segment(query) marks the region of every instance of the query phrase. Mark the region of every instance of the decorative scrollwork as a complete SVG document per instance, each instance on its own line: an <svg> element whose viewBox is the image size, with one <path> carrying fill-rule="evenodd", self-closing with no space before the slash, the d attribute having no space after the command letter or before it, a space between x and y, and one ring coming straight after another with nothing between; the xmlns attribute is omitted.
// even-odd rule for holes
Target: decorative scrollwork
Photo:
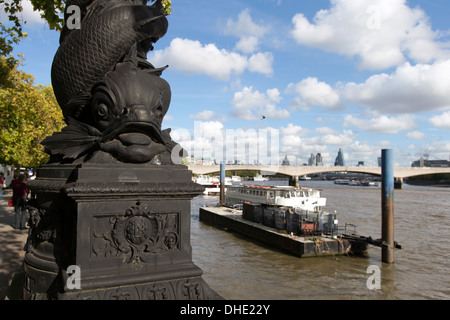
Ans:
<svg viewBox="0 0 450 320"><path fill-rule="evenodd" d="M110 219L112 229L110 232L99 234L94 233L94 238L92 251L95 255L114 256L124 256L124 260L128 263L148 262L148 258L154 254L177 250L179 249L178 213L172 213L163 214L159 213L152 213L148 205L140 202L138 202L126 211L124 216L117 216Z"/></svg>

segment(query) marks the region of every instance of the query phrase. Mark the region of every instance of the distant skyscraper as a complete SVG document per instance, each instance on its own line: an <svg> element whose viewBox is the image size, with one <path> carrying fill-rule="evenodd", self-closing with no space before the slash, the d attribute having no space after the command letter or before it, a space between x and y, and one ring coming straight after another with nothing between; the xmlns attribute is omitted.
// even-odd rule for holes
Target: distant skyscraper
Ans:
<svg viewBox="0 0 450 320"><path fill-rule="evenodd" d="M337 166L345 166L344 160L344 156L341 148L339 148L338 155L335 160L335 161L334 165Z"/></svg>
<svg viewBox="0 0 450 320"><path fill-rule="evenodd" d="M316 166L323 166L323 162L321 154L322 153L318 153L316 156Z"/></svg>
<svg viewBox="0 0 450 320"><path fill-rule="evenodd" d="M315 166L316 162L316 158L312 152L308 160L308 166Z"/></svg>

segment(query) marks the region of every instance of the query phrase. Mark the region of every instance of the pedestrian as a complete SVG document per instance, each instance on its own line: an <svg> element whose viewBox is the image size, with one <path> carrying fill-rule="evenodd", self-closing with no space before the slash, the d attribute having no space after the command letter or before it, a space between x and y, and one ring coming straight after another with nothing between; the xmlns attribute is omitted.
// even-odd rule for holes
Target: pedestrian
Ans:
<svg viewBox="0 0 450 320"><path fill-rule="evenodd" d="M14 186L17 182L18 176L18 174L14 173L13 179L12 180L10 184L10 188L14 188Z"/></svg>
<svg viewBox="0 0 450 320"><path fill-rule="evenodd" d="M3 176L3 172L0 172L0 199L2 199L2 190L4 187L4 185L5 181Z"/></svg>
<svg viewBox="0 0 450 320"><path fill-rule="evenodd" d="M15 211L15 224L14 229L26 229L27 215L27 211L26 207L27 199L29 193L29 189L25 183L25 174L19 174L17 180L14 184L10 184L13 189L13 204Z"/></svg>

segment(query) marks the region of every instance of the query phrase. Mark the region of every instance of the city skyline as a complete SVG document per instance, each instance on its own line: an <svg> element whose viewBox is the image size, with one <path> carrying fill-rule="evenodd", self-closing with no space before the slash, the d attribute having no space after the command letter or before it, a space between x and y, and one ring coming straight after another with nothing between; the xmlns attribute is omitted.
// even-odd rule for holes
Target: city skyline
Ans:
<svg viewBox="0 0 450 320"><path fill-rule="evenodd" d="M216 165L222 163L229 165L262 165L259 161L255 159L250 163L245 162L238 159L232 160L218 161L215 159L208 157L195 157L194 155L190 155L187 159L186 163L190 164L209 165ZM280 161L279 165L284 166L327 166L325 167L333 166L333 164L324 163L320 152L316 154L311 153L309 158L307 162L300 163L297 158L293 164L289 159L289 155L284 155L282 161ZM336 157L334 161L334 166L346 166L345 161L343 161L343 155L345 154L340 147ZM360 160L356 162L358 163L346 165L349 167L356 166L364 166L366 162ZM411 162L411 166L414 166L415 163L420 163L421 159ZM377 158L378 167L382 166L381 165L381 157ZM422 167L425 165L421 165Z"/></svg>
<svg viewBox="0 0 450 320"><path fill-rule="evenodd" d="M394 149L395 166L407 167L426 153L430 159L448 160L450 155L449 131L450 127L450 61L448 16L450 12L450 2L442 0L429 1L381 0L353 1L344 0L304 2L290 0L224 1L212 0L173 0L173 13L169 17L169 30L148 56L148 60L157 67L170 65L162 75L172 87L172 102L163 124L163 128L172 128L172 137L186 149L201 148L207 150L215 147L214 142L194 135L196 122L201 122L205 130L225 132L229 130L276 130L279 134L279 163L287 155L291 163L307 163L311 153L320 153L324 164L333 164L339 148L344 149L344 163L355 164L362 160L368 166L376 166L382 149ZM36 12L32 12L29 1L24 0L23 18L28 21L23 30L30 35L15 48L15 54L24 52L25 64L22 69L36 77L36 83L50 84L50 67L59 43L59 33L50 30Z"/></svg>

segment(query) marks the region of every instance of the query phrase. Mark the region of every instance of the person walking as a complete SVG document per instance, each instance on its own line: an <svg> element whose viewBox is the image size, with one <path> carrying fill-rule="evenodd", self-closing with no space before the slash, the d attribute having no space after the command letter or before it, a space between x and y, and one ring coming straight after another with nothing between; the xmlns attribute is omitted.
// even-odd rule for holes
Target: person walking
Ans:
<svg viewBox="0 0 450 320"><path fill-rule="evenodd" d="M13 203L15 211L15 224L14 229L26 229L27 215L27 211L26 207L27 199L29 193L29 189L25 183L25 174L20 174L15 182L11 184L13 191Z"/></svg>
<svg viewBox="0 0 450 320"><path fill-rule="evenodd" d="M2 199L2 189L3 191L5 181L3 176L3 172L0 172L0 199Z"/></svg>

